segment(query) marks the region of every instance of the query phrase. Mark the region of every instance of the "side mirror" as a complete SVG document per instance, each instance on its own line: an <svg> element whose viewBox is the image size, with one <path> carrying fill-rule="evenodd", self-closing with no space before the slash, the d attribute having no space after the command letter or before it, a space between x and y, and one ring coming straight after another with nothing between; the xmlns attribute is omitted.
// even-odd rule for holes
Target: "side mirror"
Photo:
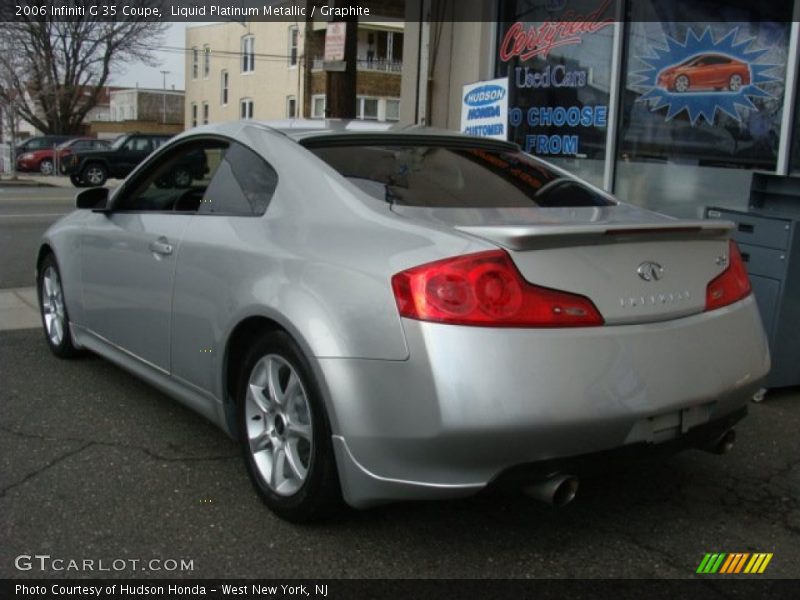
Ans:
<svg viewBox="0 0 800 600"><path fill-rule="evenodd" d="M81 209L106 210L109 194L109 189L102 187L96 187L81 191L75 197L77 209Z"/></svg>

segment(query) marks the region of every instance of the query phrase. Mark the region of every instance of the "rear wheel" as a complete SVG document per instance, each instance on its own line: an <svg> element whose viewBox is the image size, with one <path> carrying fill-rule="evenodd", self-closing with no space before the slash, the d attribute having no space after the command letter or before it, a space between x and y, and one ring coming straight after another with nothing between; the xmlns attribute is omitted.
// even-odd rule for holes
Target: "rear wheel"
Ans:
<svg viewBox="0 0 800 600"><path fill-rule="evenodd" d="M53 254L50 254L43 259L39 269L37 285L40 311L46 339L50 350L57 356L61 358L71 358L78 355L79 351L72 343L70 323L63 292L63 288L59 269Z"/></svg>
<svg viewBox="0 0 800 600"><path fill-rule="evenodd" d="M104 185L107 179L107 170L104 165L97 163L91 163L84 168L81 174L81 178L89 187L100 187Z"/></svg>
<svg viewBox="0 0 800 600"><path fill-rule="evenodd" d="M39 170L42 175L52 175L54 172L54 162L50 159L45 159L40 162Z"/></svg>
<svg viewBox="0 0 800 600"><path fill-rule="evenodd" d="M192 174L187 168L183 167L178 167L174 172L172 178L175 188L187 188L191 185L192 181Z"/></svg>
<svg viewBox="0 0 800 600"><path fill-rule="evenodd" d="M296 343L286 333L278 331L265 334L251 348L246 358L240 375L237 398L240 436L247 469L253 483L265 503L279 517L295 522L305 522L326 516L339 506L341 496L333 453L330 428L320 395L307 361Z"/></svg>

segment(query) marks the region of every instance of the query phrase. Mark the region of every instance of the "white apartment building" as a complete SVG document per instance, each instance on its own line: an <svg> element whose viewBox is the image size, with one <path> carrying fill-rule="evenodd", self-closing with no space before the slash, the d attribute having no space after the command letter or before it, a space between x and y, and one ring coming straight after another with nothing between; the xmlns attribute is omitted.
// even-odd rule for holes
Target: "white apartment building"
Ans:
<svg viewBox="0 0 800 600"><path fill-rule="evenodd" d="M240 119L325 118L325 74L322 68L326 22L322 21L310 24L307 31L305 22L233 22L190 27L186 31L186 82L185 127L189 128L206 123ZM357 118L384 121L397 121L400 114L400 86L403 50L404 21L359 22L357 65Z"/></svg>

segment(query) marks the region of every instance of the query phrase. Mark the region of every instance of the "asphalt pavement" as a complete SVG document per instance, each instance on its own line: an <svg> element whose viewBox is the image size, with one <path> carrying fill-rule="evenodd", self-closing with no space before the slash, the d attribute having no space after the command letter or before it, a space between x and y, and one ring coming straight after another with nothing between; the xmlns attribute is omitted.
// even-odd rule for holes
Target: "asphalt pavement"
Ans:
<svg viewBox="0 0 800 600"><path fill-rule="evenodd" d="M770 393L738 427L739 441L731 455L718 456L692 450L679 455L583 480L577 500L563 509L553 509L512 491L496 491L459 501L394 504L366 511L346 510L332 521L312 526L293 526L274 517L251 490L236 444L202 418L100 358L60 361L49 353L40 330L0 332L0 518L4 540L0 547L0 577L43 576L38 572L20 572L13 567L17 555L37 553L68 559L192 559L193 572L157 573L126 570L112 575L126 576L263 577L500 577L691 577L706 552L773 552L768 571L770 577L800 577L800 435L800 393L796 390Z"/></svg>
<svg viewBox="0 0 800 600"><path fill-rule="evenodd" d="M75 188L57 187L11 186L0 184L0 253L0 288L17 288L34 285L34 270L36 254L41 236L47 228L59 218L73 210L74 204Z"/></svg>

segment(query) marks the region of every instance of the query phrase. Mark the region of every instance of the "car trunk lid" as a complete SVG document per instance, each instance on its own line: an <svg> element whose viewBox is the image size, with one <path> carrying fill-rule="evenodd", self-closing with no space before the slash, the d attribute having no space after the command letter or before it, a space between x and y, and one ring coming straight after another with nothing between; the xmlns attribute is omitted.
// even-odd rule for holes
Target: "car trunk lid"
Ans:
<svg viewBox="0 0 800 600"><path fill-rule="evenodd" d="M678 220L626 205L606 207L463 209L435 209L395 205L392 209L399 215L456 230L464 234L482 239L506 249L525 279L537 285L580 294L592 300L608 324L640 323L667 320L702 312L705 307L706 286L727 266L730 222Z"/></svg>

